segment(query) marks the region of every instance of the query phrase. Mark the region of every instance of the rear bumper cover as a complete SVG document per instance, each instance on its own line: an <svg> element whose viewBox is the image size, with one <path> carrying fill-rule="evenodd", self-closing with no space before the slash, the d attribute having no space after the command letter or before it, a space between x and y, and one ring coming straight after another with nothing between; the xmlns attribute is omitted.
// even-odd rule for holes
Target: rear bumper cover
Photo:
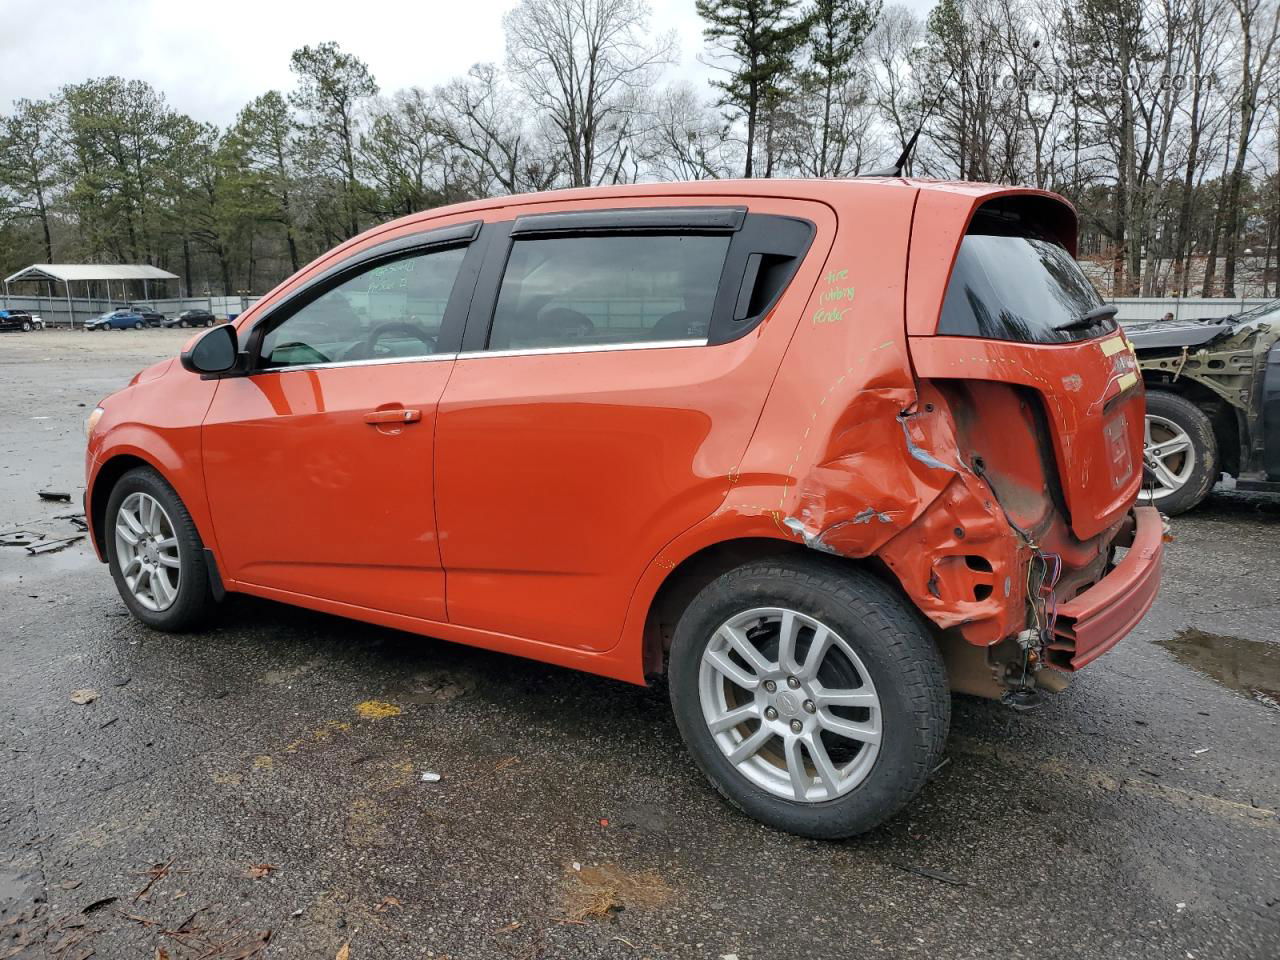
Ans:
<svg viewBox="0 0 1280 960"><path fill-rule="evenodd" d="M1159 587L1163 545L1164 523L1154 506L1139 506L1134 509L1135 526L1133 542L1126 554L1112 570L1094 585L1059 607L1049 648L1049 657L1054 666L1071 670L1080 669L1111 649L1136 626L1153 604Z"/></svg>

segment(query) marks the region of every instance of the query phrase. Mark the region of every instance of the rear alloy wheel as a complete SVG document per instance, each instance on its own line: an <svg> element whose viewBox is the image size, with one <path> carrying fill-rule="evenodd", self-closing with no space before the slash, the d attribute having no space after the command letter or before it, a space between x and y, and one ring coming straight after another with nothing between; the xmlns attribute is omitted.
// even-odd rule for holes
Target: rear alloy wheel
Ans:
<svg viewBox="0 0 1280 960"><path fill-rule="evenodd" d="M817 558L751 563L713 580L694 600L677 625L670 658L670 688L676 721L696 762L716 788L734 805L769 825L811 838L841 838L870 830L897 812L919 791L940 759L949 723L950 699L940 653L920 615L887 586L861 571Z"/></svg>
<svg viewBox="0 0 1280 960"><path fill-rule="evenodd" d="M1144 439L1144 482L1139 498L1154 505L1166 515L1176 515L1192 509L1204 500L1218 478L1218 454L1216 440L1209 417L1193 403L1181 396L1160 390L1148 391Z"/></svg>
<svg viewBox="0 0 1280 960"><path fill-rule="evenodd" d="M139 330L144 329L144 325L143 321L136 321L134 325L134 329Z"/></svg>
<svg viewBox="0 0 1280 960"><path fill-rule="evenodd" d="M138 467L126 473L112 490L106 511L105 544L110 570L123 600L135 617L154 628L167 631L180 631L198 623L212 604L212 594L202 541L184 505L166 481L150 467Z"/></svg>

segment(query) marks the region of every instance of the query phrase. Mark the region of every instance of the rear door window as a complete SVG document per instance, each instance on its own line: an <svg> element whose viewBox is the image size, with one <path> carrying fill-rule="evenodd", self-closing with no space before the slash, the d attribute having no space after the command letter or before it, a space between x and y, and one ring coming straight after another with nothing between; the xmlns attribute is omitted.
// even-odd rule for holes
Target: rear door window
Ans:
<svg viewBox="0 0 1280 960"><path fill-rule="evenodd" d="M963 238L949 283L938 328L938 334L1033 343L1057 343L1090 339L1116 329L1114 318L1105 316L1084 324L1077 323L1085 315L1104 303L1069 252L1052 240L1029 236L970 233Z"/></svg>
<svg viewBox="0 0 1280 960"><path fill-rule="evenodd" d="M491 350L528 350L667 341L706 341L730 239L729 235L680 234L609 235L521 238L513 242L500 287L487 348Z"/></svg>

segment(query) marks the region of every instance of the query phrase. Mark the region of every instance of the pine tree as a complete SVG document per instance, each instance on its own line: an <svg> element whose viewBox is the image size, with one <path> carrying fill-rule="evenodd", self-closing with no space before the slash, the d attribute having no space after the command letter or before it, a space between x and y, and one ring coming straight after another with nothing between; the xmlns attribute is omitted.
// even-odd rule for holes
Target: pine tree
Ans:
<svg viewBox="0 0 1280 960"><path fill-rule="evenodd" d="M704 37L732 64L724 68L729 76L712 82L721 92L720 104L745 117L747 128L744 177L753 177L753 158L758 124L763 106L768 103L794 69L794 58L808 31L808 22L800 13L797 0L696 0L697 13L706 22Z"/></svg>

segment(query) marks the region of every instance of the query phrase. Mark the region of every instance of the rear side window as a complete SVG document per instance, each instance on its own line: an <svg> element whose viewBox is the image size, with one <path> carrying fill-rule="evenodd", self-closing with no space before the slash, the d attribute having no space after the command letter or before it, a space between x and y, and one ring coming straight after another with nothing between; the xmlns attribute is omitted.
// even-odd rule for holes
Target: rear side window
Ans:
<svg viewBox="0 0 1280 960"><path fill-rule="evenodd" d="M728 234L665 234L572 236L514 240L499 291L488 344L489 350L511 350L706 339L730 241Z"/></svg>
<svg viewBox="0 0 1280 960"><path fill-rule="evenodd" d="M1082 324L1081 318L1104 303L1067 250L1052 240L1031 236L970 233L963 238L949 283L938 328L938 334L1034 343L1069 342L1093 338L1117 329L1113 317L1104 317Z"/></svg>

